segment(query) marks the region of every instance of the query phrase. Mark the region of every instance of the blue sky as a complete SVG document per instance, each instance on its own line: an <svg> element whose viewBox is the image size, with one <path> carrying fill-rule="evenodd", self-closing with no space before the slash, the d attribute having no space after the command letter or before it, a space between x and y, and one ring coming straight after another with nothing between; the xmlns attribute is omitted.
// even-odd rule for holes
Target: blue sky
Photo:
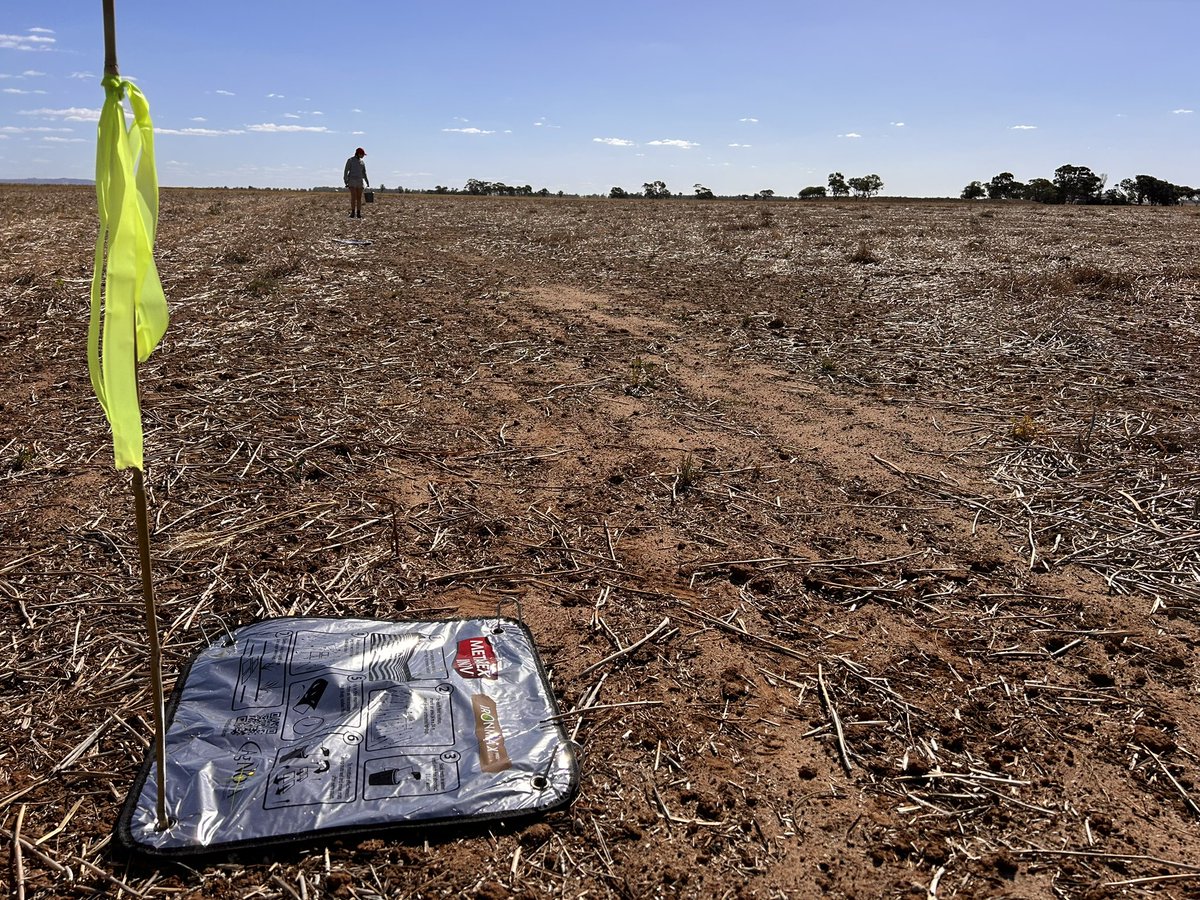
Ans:
<svg viewBox="0 0 1200 900"><path fill-rule="evenodd" d="M1115 181L1146 173L1180 184L1200 185L1200 78L1187 46L1200 27L1200 0L929 0L842 0L838 2L512 0L508 2L363 0L353 3L116 0L119 66L148 96L156 127L160 182L165 186L339 186L344 159L363 145L373 186L462 187L468 178L594 194L662 179L676 193L701 183L724 195L769 189L793 197L805 185L823 185L829 172L881 175L886 196L956 196L967 182L1010 170L1018 180L1050 176L1061 164L1085 165ZM52 4L6 3L0 14L0 178L92 177L103 58L101 0L58 0Z"/></svg>

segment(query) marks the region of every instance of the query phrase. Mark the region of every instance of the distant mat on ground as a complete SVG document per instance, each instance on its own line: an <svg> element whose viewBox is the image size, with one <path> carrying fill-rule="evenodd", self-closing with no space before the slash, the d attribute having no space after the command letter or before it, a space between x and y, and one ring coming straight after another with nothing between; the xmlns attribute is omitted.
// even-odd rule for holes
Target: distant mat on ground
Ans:
<svg viewBox="0 0 1200 900"><path fill-rule="evenodd" d="M152 855L174 857L367 833L408 826L510 820L567 807L577 791L578 773L575 755L557 719L556 705L529 630L513 618L394 622L357 619L280 618L245 626L200 650L175 689L168 709L166 786L171 828L156 830L157 768L152 747L120 814L116 834L126 847Z"/></svg>

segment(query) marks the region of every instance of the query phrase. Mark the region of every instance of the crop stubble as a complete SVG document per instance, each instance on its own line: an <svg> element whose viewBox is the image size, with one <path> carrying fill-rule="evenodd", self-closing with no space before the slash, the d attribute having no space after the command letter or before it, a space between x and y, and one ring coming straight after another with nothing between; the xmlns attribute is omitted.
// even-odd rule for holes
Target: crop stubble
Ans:
<svg viewBox="0 0 1200 900"><path fill-rule="evenodd" d="M535 632L583 760L583 790L573 809L532 826L417 840L392 837L183 869L147 867L114 855L107 831L151 736L127 485L112 469L106 426L90 390L83 353L94 216L89 190L6 187L0 195L0 492L0 589L6 734L0 741L0 827L15 891L32 898L121 890L136 896L773 896L1186 896L1200 885L1197 611L1200 523L1195 402L1200 278L1196 210L909 202L729 203L490 199L380 195L362 223L341 220L343 197L287 192L164 190L158 260L174 318L164 344L142 371L156 576L170 678L195 650L227 627L273 615L446 616L520 609Z"/></svg>

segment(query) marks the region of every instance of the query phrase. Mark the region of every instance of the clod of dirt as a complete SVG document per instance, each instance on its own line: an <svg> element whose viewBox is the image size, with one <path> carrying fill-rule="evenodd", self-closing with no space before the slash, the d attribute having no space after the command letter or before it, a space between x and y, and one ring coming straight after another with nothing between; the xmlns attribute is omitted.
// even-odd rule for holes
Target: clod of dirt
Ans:
<svg viewBox="0 0 1200 900"><path fill-rule="evenodd" d="M979 573L990 573L1004 566L1006 561L999 556L987 555L981 555L971 560L970 565L972 570Z"/></svg>
<svg viewBox="0 0 1200 900"><path fill-rule="evenodd" d="M1137 725L1134 729L1132 741L1157 754L1169 753L1177 749L1177 744L1171 737L1156 729L1142 725Z"/></svg>
<svg viewBox="0 0 1200 900"><path fill-rule="evenodd" d="M765 577L751 579L747 584L748 589L756 594L763 596L768 596L774 593L775 586L772 579Z"/></svg>
<svg viewBox="0 0 1200 900"><path fill-rule="evenodd" d="M752 571L744 567L735 565L729 567L729 571L728 578L730 583L739 587L747 584L753 578L754 574Z"/></svg>
<svg viewBox="0 0 1200 900"><path fill-rule="evenodd" d="M495 882L486 881L478 887L474 895L477 900L507 900L511 895L507 888Z"/></svg>
<svg viewBox="0 0 1200 900"><path fill-rule="evenodd" d="M750 685L745 676L740 669L731 665L722 672L722 698L729 700L738 700L747 696L750 692Z"/></svg>
<svg viewBox="0 0 1200 900"><path fill-rule="evenodd" d="M1007 851L1002 850L991 855L984 860L985 865L996 872L1003 879L1011 881L1015 879L1019 870L1019 865L1015 858Z"/></svg>
<svg viewBox="0 0 1200 900"><path fill-rule="evenodd" d="M531 848L535 848L542 845L552 837L553 831L549 825L543 822L539 822L530 826L522 831L519 836L520 843L526 847Z"/></svg>
<svg viewBox="0 0 1200 900"><path fill-rule="evenodd" d="M722 814L724 807L722 800L715 795L703 790L694 789L685 791L681 794L681 798L685 803L694 804L697 817L711 821L719 819Z"/></svg>

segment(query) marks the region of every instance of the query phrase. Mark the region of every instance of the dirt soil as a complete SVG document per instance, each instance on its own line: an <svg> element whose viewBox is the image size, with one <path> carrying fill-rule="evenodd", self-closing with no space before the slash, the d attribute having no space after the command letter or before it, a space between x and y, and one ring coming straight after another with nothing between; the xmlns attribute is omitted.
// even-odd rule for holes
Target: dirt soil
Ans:
<svg viewBox="0 0 1200 900"><path fill-rule="evenodd" d="M110 435L86 373L88 298L96 220L90 189L0 186L0 710L0 839L12 896L257 897L1200 897L1200 423L1200 217L1196 209L1054 207L948 202L687 202L378 195L360 222L345 219L345 196L302 192L164 190L157 257L173 317L163 345L141 369L154 567L169 687L189 658L226 628L282 614L399 619L521 613L535 635L581 760L581 793L569 811L497 828L331 842L273 854L157 866L120 853L110 830L153 735L128 474L113 471Z"/></svg>

